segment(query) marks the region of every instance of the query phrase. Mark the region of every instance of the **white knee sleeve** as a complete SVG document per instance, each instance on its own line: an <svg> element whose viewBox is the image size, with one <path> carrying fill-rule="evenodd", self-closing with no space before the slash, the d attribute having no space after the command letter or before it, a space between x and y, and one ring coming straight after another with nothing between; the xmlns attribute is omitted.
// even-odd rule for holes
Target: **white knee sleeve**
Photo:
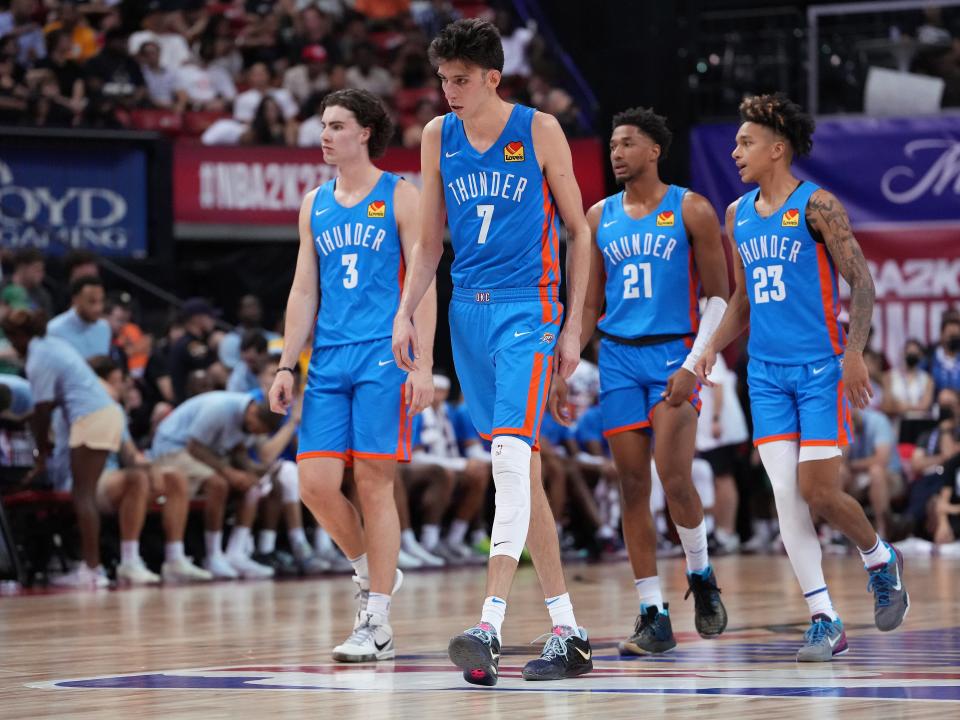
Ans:
<svg viewBox="0 0 960 720"><path fill-rule="evenodd" d="M276 477L277 482L281 485L282 500L283 504L296 503L300 501L298 471L296 463L288 460L283 460L280 464Z"/></svg>
<svg viewBox="0 0 960 720"><path fill-rule="evenodd" d="M531 447L525 442L513 436L498 436L493 439L491 451L493 478L495 486L495 516L491 534L490 556L507 555L519 561L529 528L531 502L530 477Z"/></svg>
<svg viewBox="0 0 960 720"><path fill-rule="evenodd" d="M701 500L703 508L713 508L715 501L715 497L714 474L709 462L699 458L693 460L691 471L692 482Z"/></svg>
<svg viewBox="0 0 960 720"><path fill-rule="evenodd" d="M843 455L839 446L834 445L832 446L804 446L800 448L799 455L799 462L803 462L821 460L828 460Z"/></svg>
<svg viewBox="0 0 960 720"><path fill-rule="evenodd" d="M821 588L826 585L822 569L822 555L819 540L811 518L809 506L801 496L797 479L799 456L797 441L776 441L759 445L758 450L764 467L770 479L775 499L782 540L803 593Z"/></svg>

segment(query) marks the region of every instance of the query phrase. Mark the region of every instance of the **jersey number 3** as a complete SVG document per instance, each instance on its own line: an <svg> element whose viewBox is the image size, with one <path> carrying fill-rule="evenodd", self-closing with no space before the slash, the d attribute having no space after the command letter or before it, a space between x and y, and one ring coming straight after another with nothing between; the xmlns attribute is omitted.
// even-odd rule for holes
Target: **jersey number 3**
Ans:
<svg viewBox="0 0 960 720"><path fill-rule="evenodd" d="M343 279L343 286L347 289L355 288L358 284L358 272L356 267L357 263L358 255L354 253L348 254L342 256L341 261L342 265L346 268L345 275Z"/></svg>
<svg viewBox="0 0 960 720"><path fill-rule="evenodd" d="M786 296L786 289L782 279L782 265L760 266L754 268L752 275L754 282L754 301L758 304L783 301Z"/></svg>

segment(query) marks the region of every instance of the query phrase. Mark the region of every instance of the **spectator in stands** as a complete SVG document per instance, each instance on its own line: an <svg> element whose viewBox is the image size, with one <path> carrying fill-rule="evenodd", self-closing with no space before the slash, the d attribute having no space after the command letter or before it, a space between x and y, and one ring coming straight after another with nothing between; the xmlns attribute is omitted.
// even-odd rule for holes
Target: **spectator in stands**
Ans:
<svg viewBox="0 0 960 720"><path fill-rule="evenodd" d="M22 307L32 310L41 309L49 316L52 312L53 301L49 293L44 287L43 283L45 276L45 259L43 253L35 248L23 248L15 253L13 257L11 276L0 290L0 296L5 303L13 308Z"/></svg>
<svg viewBox="0 0 960 720"><path fill-rule="evenodd" d="M192 54L184 36L175 30L176 13L166 11L163 0L151 0L147 5L146 13L142 20L142 30L132 34L129 39L129 55L138 55L143 42L155 42L160 47L160 65L166 69L175 70L190 60Z"/></svg>
<svg viewBox="0 0 960 720"><path fill-rule="evenodd" d="M214 58L211 62L211 67L218 67L225 71L230 77L240 77L244 68L243 57L237 47L237 39L229 17L223 13L209 17L200 39L200 43L209 38L213 40L213 46Z"/></svg>
<svg viewBox="0 0 960 720"><path fill-rule="evenodd" d="M74 60L81 63L94 56L99 48L96 32L91 28L83 14L78 9L78 0L60 0L56 13L56 19L44 26L44 33L48 36L54 32L62 32L70 41L70 57ZM47 45L49 53L49 41Z"/></svg>
<svg viewBox="0 0 960 720"><path fill-rule="evenodd" d="M553 88L547 94L542 110L547 113L556 117L567 137L574 137L584 134L579 119L579 113L570 94L561 88Z"/></svg>
<svg viewBox="0 0 960 720"><path fill-rule="evenodd" d="M366 90L380 97L386 98L391 96L394 90L395 83L393 77L389 71L376 64L376 50L372 44L365 43L360 45L355 49L353 57L353 65L348 68L346 72L347 85L351 88Z"/></svg>
<svg viewBox="0 0 960 720"><path fill-rule="evenodd" d="M281 338L278 334L263 328L263 310L261 301L256 295L248 294L241 297L237 310L237 317L238 325L231 331L225 334L220 343L218 350L220 362L228 369L234 369L241 361L240 345L247 333L252 331L265 336L269 342Z"/></svg>
<svg viewBox="0 0 960 720"><path fill-rule="evenodd" d="M927 414L931 410L934 394L934 386L932 378L921 366L924 356L923 346L918 340L910 339L905 343L903 353L903 367L889 369L884 377L883 388L883 411L894 417L909 414Z"/></svg>
<svg viewBox="0 0 960 720"><path fill-rule="evenodd" d="M178 407L159 424L151 448L152 456L157 467L174 469L187 476L192 497L202 487L205 497L206 558L204 565L216 578L260 578L273 576L273 569L259 564L249 558L246 545L258 502L270 482L253 471L246 447L251 437L272 434L280 427L281 416L271 413L266 405L256 402L248 393L231 393L219 391L197 395ZM238 528L244 528L231 543L228 553L224 554L222 547L222 530L228 494L232 489L245 496L238 513Z"/></svg>
<svg viewBox="0 0 960 720"><path fill-rule="evenodd" d="M43 472L52 450L50 435L51 416L55 407L62 411L68 427L74 507L80 533L82 562L78 568L60 581L66 584L90 587L106 585L100 564L99 539L100 521L96 498L97 483L109 453L120 449L123 430L123 413L110 397L93 371L80 355L66 342L46 335L46 323L42 313L16 309L4 318L1 326L11 343L26 363L26 372L35 404L31 424L37 447L35 474Z"/></svg>
<svg viewBox="0 0 960 720"><path fill-rule="evenodd" d="M336 48L331 46L333 23L330 14L322 10L313 3L305 7L299 12L291 16L295 38L291 44L291 60L301 57L304 48L313 45L320 45L329 50L334 49L333 55L337 55ZM341 39L349 34L346 28L340 35ZM332 59L340 59L336 57Z"/></svg>
<svg viewBox="0 0 960 720"><path fill-rule="evenodd" d="M944 472L944 483L939 493L933 501L930 516L930 530L935 544L942 545L956 543L960 538L960 473L955 463L952 472Z"/></svg>
<svg viewBox="0 0 960 720"><path fill-rule="evenodd" d="M437 115L435 102L430 99L423 99L418 102L415 113L412 119L403 131L402 140L403 146L409 148L415 148L420 146L423 130L427 124Z"/></svg>
<svg viewBox="0 0 960 720"><path fill-rule="evenodd" d="M145 82L139 66L127 51L127 34L120 28L115 28L106 33L104 45L100 53L88 61L85 67L91 119L95 123L110 126L117 124L116 113L118 109L128 109L141 105L146 96Z"/></svg>
<svg viewBox="0 0 960 720"><path fill-rule="evenodd" d="M170 110L174 112L182 112L186 107L188 101L186 93L177 89L177 79L174 71L159 64L160 48L155 41L146 41L141 45L137 56L146 85L149 100L151 105L156 108Z"/></svg>
<svg viewBox="0 0 960 720"><path fill-rule="evenodd" d="M317 44L304 47L301 54L302 62L287 69L283 77L283 87L300 103L304 103L309 97L315 93L327 91L330 85L327 73L327 50L321 45Z"/></svg>
<svg viewBox="0 0 960 720"><path fill-rule="evenodd" d="M67 277L67 283L68 287L72 285L77 278L89 276L99 277L99 267L97 261L97 255L91 251L82 249L68 252L63 258L62 265Z"/></svg>
<svg viewBox="0 0 960 720"><path fill-rule="evenodd" d="M163 336L153 347L147 362L141 386L145 403L151 409L159 403L163 403L173 406L176 402L176 396L174 391L170 368L170 356L172 348L183 335L184 330L181 318L177 316L170 321Z"/></svg>
<svg viewBox="0 0 960 720"><path fill-rule="evenodd" d="M246 78L249 89L237 96L234 102L234 118L239 121L248 123L253 122L264 98L268 96L275 100L282 111L282 119L291 120L296 117L299 108L291 92L284 88L277 88L272 85L274 79L271 69L266 63L259 62L252 65L247 71Z"/></svg>
<svg viewBox="0 0 960 720"><path fill-rule="evenodd" d="M105 307L105 316L111 330L112 345L125 360L120 367L126 367L133 378L142 378L150 355L151 338L142 331L139 326L132 321L131 298L126 292L120 295L108 298Z"/></svg>
<svg viewBox="0 0 960 720"><path fill-rule="evenodd" d="M930 373L933 380L936 393L945 388L960 391L960 319L945 315L941 323L941 331L939 345L934 352L930 367Z"/></svg>
<svg viewBox="0 0 960 720"><path fill-rule="evenodd" d="M500 33L504 52L504 64L502 73L504 77L517 76L524 78L529 77L532 73L529 57L529 50L536 37L536 25L532 20L525 26L517 23L513 14L508 9L503 9L496 12L495 22Z"/></svg>
<svg viewBox="0 0 960 720"><path fill-rule="evenodd" d="M84 358L88 358L99 355L110 355L112 334L109 323L103 318L104 304L104 289L102 281L98 277L88 276L76 279L71 285L71 308L52 319L47 326L47 333L68 343Z"/></svg>
<svg viewBox="0 0 960 720"><path fill-rule="evenodd" d="M45 57L46 49L43 32L34 19L37 13L37 0L10 0L8 12L0 12L0 36L11 34L17 38L18 48L17 61L25 67L33 67L35 62Z"/></svg>
<svg viewBox="0 0 960 720"><path fill-rule="evenodd" d="M269 358L267 337L256 331L248 331L242 340L240 348L241 362L234 367L227 383L226 390L233 392L249 392L260 388L260 376Z"/></svg>
<svg viewBox="0 0 960 720"><path fill-rule="evenodd" d="M919 437L911 459L911 466L917 478L910 485L905 518L910 523L914 534L923 535L929 526L927 519L929 503L940 491L944 485L945 471L952 467L955 471L960 460L960 430L957 423L960 395L954 390L946 388L937 393L938 416L937 426Z"/></svg>
<svg viewBox="0 0 960 720"><path fill-rule="evenodd" d="M214 58L213 39L204 38L200 44L197 58L188 58L186 62L176 68L176 89L186 95L191 110L201 111L226 112L238 93L232 77L220 66L210 64Z"/></svg>
<svg viewBox="0 0 960 720"><path fill-rule="evenodd" d="M313 146L318 147L322 145L321 136L323 128L321 115L317 112L326 93L315 93L307 99L302 108L302 114L307 119L299 125L297 142L298 146ZM333 65L329 72L329 85L328 92L332 92L346 88L346 68L342 65Z"/></svg>
<svg viewBox="0 0 960 720"><path fill-rule="evenodd" d="M82 68L78 62L72 59L74 47L71 39L63 30L54 30L46 35L47 57L37 63L36 68L50 71L56 78L58 92L54 99L58 105L71 113L71 124L79 124L86 105L86 94Z"/></svg>
<svg viewBox="0 0 960 720"><path fill-rule="evenodd" d="M297 137L297 123L292 120L287 121L280 105L274 97L267 95L262 98L252 121L249 126L242 134L239 140L239 144L246 145L272 145L276 146L295 145Z"/></svg>
<svg viewBox="0 0 960 720"><path fill-rule="evenodd" d="M186 300L181 309L183 334L171 347L169 357L169 371L176 403L181 403L188 397L187 386L191 372L198 370L206 370L217 363L217 354L208 342L215 325L215 311L209 303L201 298L194 298Z"/></svg>
<svg viewBox="0 0 960 720"><path fill-rule="evenodd" d="M166 545L162 576L168 582L188 582L211 580L212 574L195 566L184 554L183 542L189 507L187 479L176 470L152 468L131 437L125 421L120 451L109 455L97 485L98 505L104 513L117 514L121 541L121 561L116 570L118 582L134 585L158 584L161 578L147 568L140 554L139 542L149 504L163 496L162 519ZM106 356L90 358L90 365L106 386L112 398L123 409L121 401L125 392L125 381L122 369Z"/></svg>
<svg viewBox="0 0 960 720"><path fill-rule="evenodd" d="M435 37L444 28L449 24L461 19L462 15L449 0L431 0L426 3L419 3L413 7L412 12L415 22L421 27L424 34L429 38Z"/></svg>
<svg viewBox="0 0 960 720"><path fill-rule="evenodd" d="M25 72L23 68L17 61L17 49L16 38L12 35L5 35L0 40L0 125L15 125L20 124L27 109L29 90L25 81Z"/></svg>
<svg viewBox="0 0 960 720"><path fill-rule="evenodd" d="M850 493L862 501L866 499L873 515L879 533L885 537L889 535L891 498L897 497L903 490L904 484L894 429L888 418L883 413L868 408L862 410L854 409L852 413L854 436L841 469L841 478Z"/></svg>
<svg viewBox="0 0 960 720"><path fill-rule="evenodd" d="M51 71L44 69L31 70L28 76L30 93L28 99L28 105L25 120L26 125L37 128L52 127L69 127L79 122L79 118L75 113L69 99L61 96L57 78Z"/></svg>

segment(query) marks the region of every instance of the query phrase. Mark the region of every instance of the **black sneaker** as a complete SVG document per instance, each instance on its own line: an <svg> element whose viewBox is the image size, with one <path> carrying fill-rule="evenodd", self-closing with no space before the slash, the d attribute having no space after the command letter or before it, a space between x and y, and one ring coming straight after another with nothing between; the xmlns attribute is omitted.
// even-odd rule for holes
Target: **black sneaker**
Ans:
<svg viewBox="0 0 960 720"><path fill-rule="evenodd" d="M590 672L593 668L591 647L585 629L580 628L575 629L568 626L555 626L548 637L540 658L528 662L523 669L522 676L524 680L558 680L575 677Z"/></svg>
<svg viewBox="0 0 960 720"><path fill-rule="evenodd" d="M471 684L490 686L496 685L498 678L498 667L500 655L500 642L492 625L482 622L451 639L448 648L448 653L451 660L462 669L464 679Z"/></svg>
<svg viewBox="0 0 960 720"><path fill-rule="evenodd" d="M706 639L718 636L726 629L728 619L725 608L720 598L720 590L717 586L716 580L712 566L708 566L704 571L687 572L688 590L684 597L685 601L693 593L695 604L695 626L701 637Z"/></svg>
<svg viewBox="0 0 960 720"><path fill-rule="evenodd" d="M293 556L283 551L275 550L270 553L257 553L253 554L252 559L259 564L273 568L277 577L296 577L300 575L300 570L296 561Z"/></svg>
<svg viewBox="0 0 960 720"><path fill-rule="evenodd" d="M676 643L668 610L669 604L665 603L661 612L656 605L648 606L641 606L641 613L637 616L634 634L624 641L617 644L621 655L648 655L661 654L669 651L676 647Z"/></svg>

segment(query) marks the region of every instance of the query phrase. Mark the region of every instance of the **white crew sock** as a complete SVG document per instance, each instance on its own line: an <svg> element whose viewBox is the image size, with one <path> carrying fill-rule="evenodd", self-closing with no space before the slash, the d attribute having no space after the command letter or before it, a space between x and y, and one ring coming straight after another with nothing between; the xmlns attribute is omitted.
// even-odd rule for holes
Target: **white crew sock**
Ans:
<svg viewBox="0 0 960 720"><path fill-rule="evenodd" d="M447 543L455 546L462 545L467 531L470 528L468 522L456 518L451 524L447 534Z"/></svg>
<svg viewBox="0 0 960 720"><path fill-rule="evenodd" d="M121 542L121 563L126 565L129 564L137 564L142 563L139 552L139 540L125 540Z"/></svg>
<svg viewBox="0 0 960 720"><path fill-rule="evenodd" d="M260 530L258 534L258 552L265 555L274 552L276 545L277 532L274 530Z"/></svg>
<svg viewBox="0 0 960 720"><path fill-rule="evenodd" d="M391 596L383 593L370 592L365 611L369 613L382 615L384 618L388 618L391 604Z"/></svg>
<svg viewBox="0 0 960 720"><path fill-rule="evenodd" d="M868 550L858 549L865 565L868 569L889 563L893 555L886 543L877 534L874 546Z"/></svg>
<svg viewBox="0 0 960 720"><path fill-rule="evenodd" d="M438 525L431 524L427 524L422 526L420 544L429 551L433 549L438 545L440 536L440 529Z"/></svg>
<svg viewBox="0 0 960 720"><path fill-rule="evenodd" d="M495 596L488 596L484 602L481 617L481 622L489 623L494 629L498 637L502 637L501 629L504 621L506 609L506 600Z"/></svg>
<svg viewBox="0 0 960 720"><path fill-rule="evenodd" d="M218 557L222 555L222 531L204 531L205 538L206 554L208 558Z"/></svg>
<svg viewBox="0 0 960 720"><path fill-rule="evenodd" d="M804 594L804 597L808 605L811 617L820 614L825 614L833 620L837 620L838 616L833 607L827 587L823 587Z"/></svg>
<svg viewBox="0 0 960 720"><path fill-rule="evenodd" d="M297 559L303 559L303 555L309 555L312 551L307 540L304 530L302 527L288 529L288 539L292 552Z"/></svg>
<svg viewBox="0 0 960 720"><path fill-rule="evenodd" d="M414 532L410 527L401 531L401 549L408 553L412 552L415 547L419 545Z"/></svg>
<svg viewBox="0 0 960 720"><path fill-rule="evenodd" d="M693 528L685 528L677 524L676 529L685 553L688 572L699 572L705 570L709 565L707 538L705 522L701 521L699 525Z"/></svg>
<svg viewBox="0 0 960 720"><path fill-rule="evenodd" d="M184 544L182 541L176 541L174 542L169 542L165 544L165 561L173 563L179 561L185 557Z"/></svg>
<svg viewBox="0 0 960 720"><path fill-rule="evenodd" d="M246 557L247 553L248 543L251 537L251 531L248 527L237 525L233 529L229 537L226 554L233 557Z"/></svg>
<svg viewBox="0 0 960 720"><path fill-rule="evenodd" d="M660 582L658 576L648 577L634 580L636 590L638 594L641 610L645 607L655 606L658 610L663 610L664 606Z"/></svg>
<svg viewBox="0 0 960 720"><path fill-rule="evenodd" d="M369 573L367 555L364 553L356 558L349 560L354 569L355 573L368 588L369 586Z"/></svg>
<svg viewBox="0 0 960 720"><path fill-rule="evenodd" d="M568 592L561 595L549 598L545 598L545 603L550 614L552 626L566 626L577 630L578 626L575 618L572 603Z"/></svg>

